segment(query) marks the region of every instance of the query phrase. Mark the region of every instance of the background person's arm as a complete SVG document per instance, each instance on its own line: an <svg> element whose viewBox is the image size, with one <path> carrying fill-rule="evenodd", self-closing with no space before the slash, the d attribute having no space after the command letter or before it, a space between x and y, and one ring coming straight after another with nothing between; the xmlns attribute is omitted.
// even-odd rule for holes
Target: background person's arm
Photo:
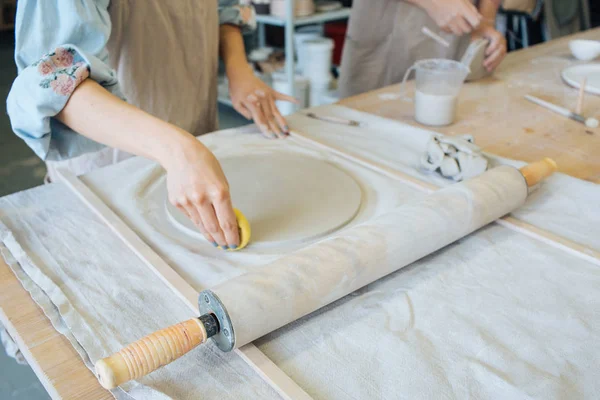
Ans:
<svg viewBox="0 0 600 400"><path fill-rule="evenodd" d="M480 0L479 5L479 10L483 18L481 25L473 33L474 38L482 37L488 39L490 42L486 50L486 57L483 64L486 69L491 72L498 67L506 55L507 53L507 44L504 35L495 29L495 24L497 13L500 3L498 0Z"/></svg>
<svg viewBox="0 0 600 400"><path fill-rule="evenodd" d="M225 24L220 26L220 52L226 68L226 72L229 82L230 94L233 105L236 110L248 119L253 119L263 134L269 138L284 137L290 133L285 120L275 105L275 100L282 100L295 102L294 98L277 92L254 75L251 67L247 62L243 40L240 28L229 24Z"/></svg>
<svg viewBox="0 0 600 400"><path fill-rule="evenodd" d="M480 25L482 17L476 7L468 0L404 0L419 7L426 11L427 13L443 31L460 36L470 33Z"/></svg>

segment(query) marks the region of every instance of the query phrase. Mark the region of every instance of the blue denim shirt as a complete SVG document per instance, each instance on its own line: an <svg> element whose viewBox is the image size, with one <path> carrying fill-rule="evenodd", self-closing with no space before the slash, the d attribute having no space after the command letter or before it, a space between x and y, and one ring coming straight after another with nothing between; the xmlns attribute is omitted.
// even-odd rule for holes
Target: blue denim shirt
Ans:
<svg viewBox="0 0 600 400"><path fill-rule="evenodd" d="M108 66L108 52L106 47L111 31L111 22L108 10L110 0L62 0L48 1L20 0L18 4L15 29L16 40L15 59L19 73L13 84L7 100L7 109L14 132L27 143L38 156L45 160L62 160L100 149L104 146L78 134L54 118L63 109L77 85L89 77L120 98L124 98L120 90L116 72ZM239 5L239 0L219 0L219 23L224 24L235 24L248 31L255 27L254 12Z"/></svg>

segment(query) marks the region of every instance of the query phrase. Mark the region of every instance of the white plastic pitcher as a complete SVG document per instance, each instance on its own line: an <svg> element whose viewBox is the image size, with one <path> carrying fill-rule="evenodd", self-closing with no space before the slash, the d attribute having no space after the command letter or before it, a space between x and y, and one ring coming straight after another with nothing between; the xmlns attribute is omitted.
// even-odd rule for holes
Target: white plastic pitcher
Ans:
<svg viewBox="0 0 600 400"><path fill-rule="evenodd" d="M425 59L417 62L407 70L402 83L402 92L404 92L404 85L410 74L414 70L416 74L415 113L415 119L422 124L432 126L444 126L453 123L456 117L457 100L464 81L470 72L468 67L457 61L445 59Z"/></svg>

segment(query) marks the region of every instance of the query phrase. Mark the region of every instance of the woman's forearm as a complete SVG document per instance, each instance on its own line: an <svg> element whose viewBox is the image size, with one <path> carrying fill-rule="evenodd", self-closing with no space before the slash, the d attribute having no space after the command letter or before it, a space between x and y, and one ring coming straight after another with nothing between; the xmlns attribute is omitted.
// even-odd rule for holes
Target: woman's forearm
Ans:
<svg viewBox="0 0 600 400"><path fill-rule="evenodd" d="M495 25L496 18L498 9L500 4L499 0L479 0L479 11L483 18L483 23L490 25Z"/></svg>
<svg viewBox="0 0 600 400"><path fill-rule="evenodd" d="M191 141L195 141L192 135L181 129L157 118L123 101L106 90L93 80L87 79L78 86L61 112L55 117L78 133L102 144L154 160L165 166L167 160L180 151Z"/></svg>
<svg viewBox="0 0 600 400"><path fill-rule="evenodd" d="M240 28L232 25L225 24L220 26L220 55L224 62L227 75L230 76L238 71L244 72L248 72L251 68L246 58L244 43Z"/></svg>

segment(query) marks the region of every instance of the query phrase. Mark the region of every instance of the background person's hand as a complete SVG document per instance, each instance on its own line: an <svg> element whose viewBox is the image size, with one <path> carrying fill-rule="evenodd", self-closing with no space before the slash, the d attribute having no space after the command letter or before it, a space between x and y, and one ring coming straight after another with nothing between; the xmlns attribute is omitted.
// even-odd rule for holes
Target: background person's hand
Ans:
<svg viewBox="0 0 600 400"><path fill-rule="evenodd" d="M459 36L470 33L480 25L482 16L474 5L468 0L426 0L421 3L421 6L443 31Z"/></svg>
<svg viewBox="0 0 600 400"><path fill-rule="evenodd" d="M297 103L297 100L290 96L278 92L274 90L253 74L251 69L241 68L228 76L229 80L229 90L234 109L248 119L253 119L263 134L269 138L282 138L289 135L289 129L284 118L280 113L276 106L275 101L280 100Z"/></svg>
<svg viewBox="0 0 600 400"><path fill-rule="evenodd" d="M230 248L235 249L239 244L239 235L237 221L233 210L228 183L219 163L215 157L205 146L190 135L190 141L178 152L173 152L173 156L165 164L169 201L191 219L208 241L225 249Z"/></svg>
<svg viewBox="0 0 600 400"><path fill-rule="evenodd" d="M483 63L484 66L490 73L497 68L507 54L507 45L505 37L491 25L487 24L483 24L478 29L473 32L473 38L484 38L489 40L490 42L486 49L485 54L486 57Z"/></svg>

